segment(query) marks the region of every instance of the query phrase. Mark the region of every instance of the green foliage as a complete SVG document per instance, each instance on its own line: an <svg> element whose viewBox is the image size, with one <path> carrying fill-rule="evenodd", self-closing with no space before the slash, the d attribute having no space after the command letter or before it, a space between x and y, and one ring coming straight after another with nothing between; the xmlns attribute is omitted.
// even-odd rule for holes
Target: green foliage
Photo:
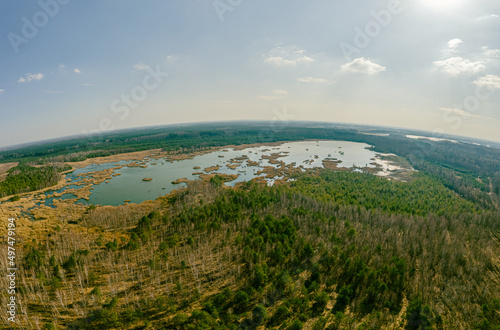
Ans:
<svg viewBox="0 0 500 330"><path fill-rule="evenodd" d="M56 330L56 329L55 325L51 322L47 322L44 326L43 329L46 330Z"/></svg>
<svg viewBox="0 0 500 330"><path fill-rule="evenodd" d="M266 264L259 264L254 267L254 273L253 277L251 281L251 285L254 289L258 290L260 289L267 284L268 278L268 268Z"/></svg>
<svg viewBox="0 0 500 330"><path fill-rule="evenodd" d="M99 297L103 294L102 293L99 287L95 287L90 293L92 295Z"/></svg>
<svg viewBox="0 0 500 330"><path fill-rule="evenodd" d="M349 304L350 303L352 298L353 298L354 293L351 287L349 286L345 286L344 284L340 290L336 298L336 302L333 308L334 311L338 311L343 312Z"/></svg>
<svg viewBox="0 0 500 330"><path fill-rule="evenodd" d="M252 320L256 326L262 325L267 316L267 312L265 307L261 305L257 305L252 311Z"/></svg>
<svg viewBox="0 0 500 330"><path fill-rule="evenodd" d="M186 328L189 329L213 329L216 325L217 324L215 319L208 314L207 312L198 310L194 310L191 315L188 319Z"/></svg>
<svg viewBox="0 0 500 330"><path fill-rule="evenodd" d="M299 320L294 320L293 323L286 329L293 330L302 330L303 327L303 323Z"/></svg>
<svg viewBox="0 0 500 330"><path fill-rule="evenodd" d="M87 286L94 286L97 282L98 277L94 272L90 272L88 276Z"/></svg>
<svg viewBox="0 0 500 330"><path fill-rule="evenodd" d="M312 330L321 330L325 329L326 323L327 323L327 319L324 317L320 317L313 325Z"/></svg>
<svg viewBox="0 0 500 330"><path fill-rule="evenodd" d="M328 295L326 292L322 291L315 296L313 305L312 306L313 313L316 315L321 315L326 307L329 300L330 300Z"/></svg>
<svg viewBox="0 0 500 330"><path fill-rule="evenodd" d="M102 245L104 238L104 237L101 233L98 238L97 238L95 242L98 247L100 247Z"/></svg>
<svg viewBox="0 0 500 330"><path fill-rule="evenodd" d="M116 251L117 250L119 246L118 247L118 243L117 239L114 239L111 243L111 241L107 243L106 243L105 247L110 250L112 251Z"/></svg>
<svg viewBox="0 0 500 330"><path fill-rule="evenodd" d="M168 238L167 243L169 247L174 247L178 244L180 240L178 235L179 234L175 233Z"/></svg>
<svg viewBox="0 0 500 330"><path fill-rule="evenodd" d="M432 212L438 215L451 214L458 214L470 212L477 212L478 207L473 203L458 196L439 181L425 174L419 173L414 174L414 179L409 182L392 181L369 174L321 170L319 176L313 176L306 174L301 174L291 185L294 189L325 201L334 201L339 204L348 205L359 205L371 209L379 209L392 214L399 213L425 216ZM356 231L352 229L351 235L355 235Z"/></svg>
<svg viewBox="0 0 500 330"><path fill-rule="evenodd" d="M78 250L61 265L70 273L64 279L54 256L46 261L44 251L27 246L24 261L27 269L34 269L39 283L59 288L76 279L83 267L77 267L85 260L93 271L103 255L116 260L139 260L133 271L142 271L144 283L155 286L151 292L163 292L168 285L169 296L146 297L141 284L127 287L121 307L116 296L101 307L85 310L88 314L70 329L136 328L219 329L267 327L300 328L311 318L318 318L312 329L323 329L329 322L333 328L368 320L362 327L382 328L401 311L403 296L411 301L405 316L409 329L465 326L469 328L494 329L499 323L500 304L496 298L497 285L490 277L498 272L493 256L498 255L498 215L483 195L473 195L479 191L485 194L496 177L486 180L483 170L445 165L435 156L432 160L410 159L422 169L410 182L393 182L366 174L320 170L302 174L288 185L267 188L246 182L241 189L218 189L219 181L200 188L193 186L171 198L167 209L161 209L139 217L133 229L126 229L130 236L129 242L114 240L105 244L106 249L98 249L92 244L87 245L98 251ZM89 273L87 286L94 297L101 294L95 274ZM170 146L184 144L182 137L166 134L164 142ZM204 259L201 267L197 256L207 254L219 263L215 267ZM213 138L209 143L222 143L228 136L214 132ZM144 298L129 305L128 299L136 294ZM380 148L398 148L377 139ZM446 306L446 314L437 315L436 306ZM186 264L191 252L196 257L192 267ZM476 185L471 179L476 172L483 175ZM461 174L463 187L450 174ZM463 302L480 308L460 308ZM104 235L95 242L99 246L104 245ZM349 305L350 314L346 319L343 313ZM52 240L58 243L53 236L46 246L51 249ZM497 161L488 156L493 168ZM452 296L442 297L446 292L455 292ZM327 304L333 304L333 310L327 311ZM361 137L345 133L347 138ZM494 196L496 182L491 189ZM436 174L439 167L443 176ZM471 193L458 195L457 191Z"/></svg>
<svg viewBox="0 0 500 330"><path fill-rule="evenodd" d="M126 244L125 248L129 250L138 250L140 247L139 237L136 232L132 232L129 242Z"/></svg>
<svg viewBox="0 0 500 330"><path fill-rule="evenodd" d="M221 187L224 181L223 177L222 177L219 175L215 175L214 177L210 178L210 182L213 186L217 187Z"/></svg>
<svg viewBox="0 0 500 330"><path fill-rule="evenodd" d="M406 315L407 319L407 324L406 329L417 330L429 328L434 324L434 319L433 314L431 310L428 306L422 304L422 303L419 299L415 299L410 302L408 307Z"/></svg>
<svg viewBox="0 0 500 330"><path fill-rule="evenodd" d="M130 326L131 325L142 319L143 319L143 313L139 310L134 310L133 308L129 306L124 311L120 313L120 319L126 326Z"/></svg>
<svg viewBox="0 0 500 330"><path fill-rule="evenodd" d="M74 271L78 264L77 258L76 257L74 253L72 254L71 254L69 258L63 263L62 267L67 271Z"/></svg>
<svg viewBox="0 0 500 330"><path fill-rule="evenodd" d="M25 249L29 251L26 255L24 259L25 263L25 267L26 269L30 269L35 268L33 269L38 270L41 266L43 262L44 257L44 253L38 250L34 247L30 247L29 244Z"/></svg>
<svg viewBox="0 0 500 330"><path fill-rule="evenodd" d="M104 305L105 308L109 309L113 309L117 306L118 300L118 299L115 295L110 301L108 304Z"/></svg>
<svg viewBox="0 0 500 330"><path fill-rule="evenodd" d="M245 310L249 302L249 297L247 293L241 290L240 290L238 291L237 291L234 297L233 304L235 310L241 312Z"/></svg>
<svg viewBox="0 0 500 330"><path fill-rule="evenodd" d="M61 278L59 277L53 276L55 277L52 277L50 284L52 290L55 290L61 288L63 285Z"/></svg>
<svg viewBox="0 0 500 330"><path fill-rule="evenodd" d="M500 329L500 299L496 298L497 299L493 299L489 302L482 305L481 310L484 319L482 322L483 324L492 325L496 325L498 329L499 327Z"/></svg>
<svg viewBox="0 0 500 330"><path fill-rule="evenodd" d="M172 324L173 326L178 328L183 326L183 325L187 323L188 319L188 315L187 315L183 313L178 313L180 314L175 315L173 319L172 320Z"/></svg>
<svg viewBox="0 0 500 330"><path fill-rule="evenodd" d="M280 324L288 318L291 314L290 310L284 305L280 305L276 310L274 314L271 318L268 323L269 326L276 326Z"/></svg>
<svg viewBox="0 0 500 330"><path fill-rule="evenodd" d="M250 328L255 326L251 307L263 300L271 308L270 317L265 320L268 327L288 327L296 320L304 323L310 318L324 315L333 287L337 290L332 312L338 319L334 324L342 323L343 312L348 306L357 320L367 314L381 322L386 312L395 315L401 310L403 296L413 299L415 290L416 262L429 264L433 261L418 256L429 239L441 245L439 255L433 254L442 265L436 271L440 274L453 265L468 266L461 256L461 245L467 224L474 223L482 228L497 228L494 214L478 214L474 211L463 215L460 222L438 218L431 214L424 217L401 215L389 215L379 209L368 210L361 206L344 206L329 202L314 200L300 193L309 183L302 182L302 187L276 187L270 188L247 184L244 190L222 190L212 197L212 202L201 205L197 203L180 209L178 214L172 217L175 228L183 228L187 223L192 229L179 234L179 241L187 244L188 238L200 235L212 228L203 225L217 221L223 231L217 235L225 238L219 244L234 244L233 252L240 258L232 256L232 260L239 260L243 268L238 282L241 286L232 294L226 290L203 301L203 310L223 327L236 326ZM486 242L488 234L479 229L473 233ZM444 321L432 313L429 319L436 326ZM450 234L454 243L445 248L442 242L449 240ZM447 251L448 247L453 250L453 257L448 257ZM424 242L415 238L425 232ZM226 241L228 236L241 238ZM398 239L404 239L405 244L398 243ZM485 306L485 314L492 315ZM426 309L416 317L426 314ZM469 236L470 242L477 239ZM429 284L427 290L434 291ZM451 271L449 278L455 276Z"/></svg>
<svg viewBox="0 0 500 330"><path fill-rule="evenodd" d="M54 255L52 255L49 261L49 265L52 267L56 266L57 264L57 263L56 259Z"/></svg>
<svg viewBox="0 0 500 330"><path fill-rule="evenodd" d="M301 253L301 257L305 259L310 259L314 254L314 250L312 246L308 241L304 246Z"/></svg>
<svg viewBox="0 0 500 330"><path fill-rule="evenodd" d="M61 166L63 167L53 166L34 167L24 164L19 164L19 165L9 170L9 173L4 181L0 182L0 197L38 190L54 185L59 181L61 177L59 173L64 170L67 170L69 165ZM13 196L12 201L18 200L19 196Z"/></svg>

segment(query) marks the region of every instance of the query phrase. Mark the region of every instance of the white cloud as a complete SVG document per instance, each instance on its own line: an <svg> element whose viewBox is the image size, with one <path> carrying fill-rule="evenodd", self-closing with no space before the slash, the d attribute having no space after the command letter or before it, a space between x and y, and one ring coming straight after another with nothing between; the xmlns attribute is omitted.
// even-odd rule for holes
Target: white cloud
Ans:
<svg viewBox="0 0 500 330"><path fill-rule="evenodd" d="M268 63L269 63L273 64L277 66L294 66L301 63L310 63L315 61L311 58L307 56L303 56L295 59L287 59L279 56L273 57L274 56L270 56L264 60Z"/></svg>
<svg viewBox="0 0 500 330"><path fill-rule="evenodd" d="M354 60L341 66L341 70L344 72L359 73L373 75L371 74L376 74L386 70L386 67L382 66L362 57Z"/></svg>
<svg viewBox="0 0 500 330"><path fill-rule="evenodd" d="M435 67L452 76L457 76L463 73L477 73L483 71L486 67L482 61L477 61L473 62L467 59L460 57L454 57L443 60L432 62Z"/></svg>
<svg viewBox="0 0 500 330"><path fill-rule="evenodd" d="M329 83L329 81L325 79L320 78L306 77L300 77L295 79L299 82L306 83Z"/></svg>
<svg viewBox="0 0 500 330"><path fill-rule="evenodd" d="M61 63L61 64L58 65L58 70L61 72L65 72L66 66L66 65Z"/></svg>
<svg viewBox="0 0 500 330"><path fill-rule="evenodd" d="M177 61L180 57L181 56L175 55L171 55L167 56L167 61L170 63Z"/></svg>
<svg viewBox="0 0 500 330"><path fill-rule="evenodd" d="M478 17L473 20L478 21L494 20L498 18L499 18L499 16L495 14L489 14L491 15L486 15Z"/></svg>
<svg viewBox="0 0 500 330"><path fill-rule="evenodd" d="M482 49L484 50L484 57L488 60L494 59L500 57L500 50L498 49L490 49L486 46L485 45Z"/></svg>
<svg viewBox="0 0 500 330"><path fill-rule="evenodd" d="M459 39L453 39L448 42L448 49L455 51L459 46L459 45L463 43L463 41Z"/></svg>
<svg viewBox="0 0 500 330"><path fill-rule="evenodd" d="M283 98L284 97L289 94L288 91L284 90L274 90L272 93L272 95L262 95L258 96L258 99L269 101L271 101Z"/></svg>
<svg viewBox="0 0 500 330"><path fill-rule="evenodd" d="M453 108L439 107L441 108L438 108L440 111L452 113L460 116L464 118L468 118L471 117L483 119L492 120L498 121L499 119L496 118L479 115L473 114L467 111L461 109Z"/></svg>
<svg viewBox="0 0 500 330"><path fill-rule="evenodd" d="M308 56L304 55L307 52L304 50L299 50L294 46L285 46L279 45L272 49L265 57L265 62L277 66L281 67L286 66L295 66L299 64L305 64L314 62L314 59Z"/></svg>
<svg viewBox="0 0 500 330"><path fill-rule="evenodd" d="M441 107L439 109L440 111L453 113L464 117L466 118L468 117L475 116L477 115L473 115L468 112L467 111L455 108L451 108Z"/></svg>
<svg viewBox="0 0 500 330"><path fill-rule="evenodd" d="M489 64L497 61L498 57L500 57L500 49L490 49L486 46L482 46L482 52L476 52L472 53L467 56L457 55L458 51L457 50L459 46L464 42L459 39L453 39L448 42L448 46L443 51L446 57L449 57L432 63L435 69L440 70L452 76L457 76L464 73L476 74L486 69Z"/></svg>
<svg viewBox="0 0 500 330"><path fill-rule="evenodd" d="M45 76L41 73L31 74L33 73L28 73L23 77L19 78L18 83L28 83L32 81L33 80L42 80L44 77Z"/></svg>
<svg viewBox="0 0 500 330"><path fill-rule="evenodd" d="M0 89L0 95L4 93L5 91L5 89Z"/></svg>
<svg viewBox="0 0 500 330"><path fill-rule="evenodd" d="M150 66L143 63L144 62L140 62L136 64L132 67L136 70L139 71L147 70L149 67Z"/></svg>
<svg viewBox="0 0 500 330"><path fill-rule="evenodd" d="M82 71L77 68L76 67L73 71L74 73L78 74L82 73L80 72Z"/></svg>
<svg viewBox="0 0 500 330"><path fill-rule="evenodd" d="M492 90L496 89L500 90L500 77L496 75L488 75L481 77L474 81L473 83L477 86L481 87L485 87Z"/></svg>
<svg viewBox="0 0 500 330"><path fill-rule="evenodd" d="M279 95L281 96L288 95L288 91L284 90L274 90L273 93L275 95Z"/></svg>

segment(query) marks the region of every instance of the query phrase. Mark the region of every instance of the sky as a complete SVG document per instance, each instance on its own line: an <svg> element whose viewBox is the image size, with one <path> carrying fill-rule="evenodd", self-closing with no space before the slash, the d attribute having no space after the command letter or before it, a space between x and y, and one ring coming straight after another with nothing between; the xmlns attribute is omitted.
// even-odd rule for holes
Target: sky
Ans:
<svg viewBox="0 0 500 330"><path fill-rule="evenodd" d="M227 0L155 0L143 1L121 0L0 1L0 147L58 137L134 127L205 121L248 120L306 120L380 125L416 129L500 141L500 0L494 0Z"/></svg>

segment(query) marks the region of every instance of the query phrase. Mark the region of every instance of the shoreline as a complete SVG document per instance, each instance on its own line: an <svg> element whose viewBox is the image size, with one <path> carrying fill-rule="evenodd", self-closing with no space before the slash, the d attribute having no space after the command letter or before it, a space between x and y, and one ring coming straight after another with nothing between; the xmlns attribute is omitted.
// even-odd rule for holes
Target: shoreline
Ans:
<svg viewBox="0 0 500 330"><path fill-rule="evenodd" d="M73 169L61 173L62 177L56 185L35 191L19 194L21 200L13 202L7 201L13 196L7 196L0 199L0 214L8 216L20 215L20 217L26 219L28 225L53 220L58 218L57 214L67 209L77 214L87 207L74 202L83 199L88 201L93 187L109 180L118 174L113 171L128 165L116 163L122 161L142 163L161 159L165 161L177 161L194 158L196 156L229 149L241 151L250 148L266 146L273 147L295 142L339 141L337 140L324 140L310 139L297 141L282 141L267 143L260 143L214 147L205 150L187 153L175 153L154 149L142 151L88 159L80 162L67 162ZM374 167L357 167L349 168L341 166L342 160L326 157L318 168L349 171L359 170L390 179L405 181L415 170L400 157L396 155L376 153L371 160ZM263 183L266 179L271 179L277 184L285 184L288 178L298 171L303 171L304 167L293 163L287 164L279 159L288 155L275 152L270 155L263 155L261 160L267 159L273 166L263 164L262 168L251 181ZM200 180L207 181L214 175L221 175L225 182L235 180L239 175L216 172L225 166L213 166L199 168L198 173ZM80 181L74 183L66 174L93 164L100 165L110 163L117 165L108 169L79 174L84 178ZM72 194L77 197L66 200L54 200L54 208L44 204L45 199L53 197L58 198L65 194ZM248 158L242 156L231 160L226 166L230 168L236 168ZM50 189L55 191L75 183L79 187L69 189L46 196L39 196ZM177 184L192 181L185 178L174 178L170 179ZM36 220L32 221L24 212L31 214ZM133 203L127 205L142 205ZM173 191L180 189L175 187ZM42 204L37 206L37 202Z"/></svg>

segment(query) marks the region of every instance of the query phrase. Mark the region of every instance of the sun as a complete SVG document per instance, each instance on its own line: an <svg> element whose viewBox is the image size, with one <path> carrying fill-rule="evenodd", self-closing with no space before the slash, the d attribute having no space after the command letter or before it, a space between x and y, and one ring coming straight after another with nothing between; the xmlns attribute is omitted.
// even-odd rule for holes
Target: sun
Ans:
<svg viewBox="0 0 500 330"><path fill-rule="evenodd" d="M428 8L436 10L450 10L455 9L462 6L464 1L465 0L419 0L420 4Z"/></svg>

